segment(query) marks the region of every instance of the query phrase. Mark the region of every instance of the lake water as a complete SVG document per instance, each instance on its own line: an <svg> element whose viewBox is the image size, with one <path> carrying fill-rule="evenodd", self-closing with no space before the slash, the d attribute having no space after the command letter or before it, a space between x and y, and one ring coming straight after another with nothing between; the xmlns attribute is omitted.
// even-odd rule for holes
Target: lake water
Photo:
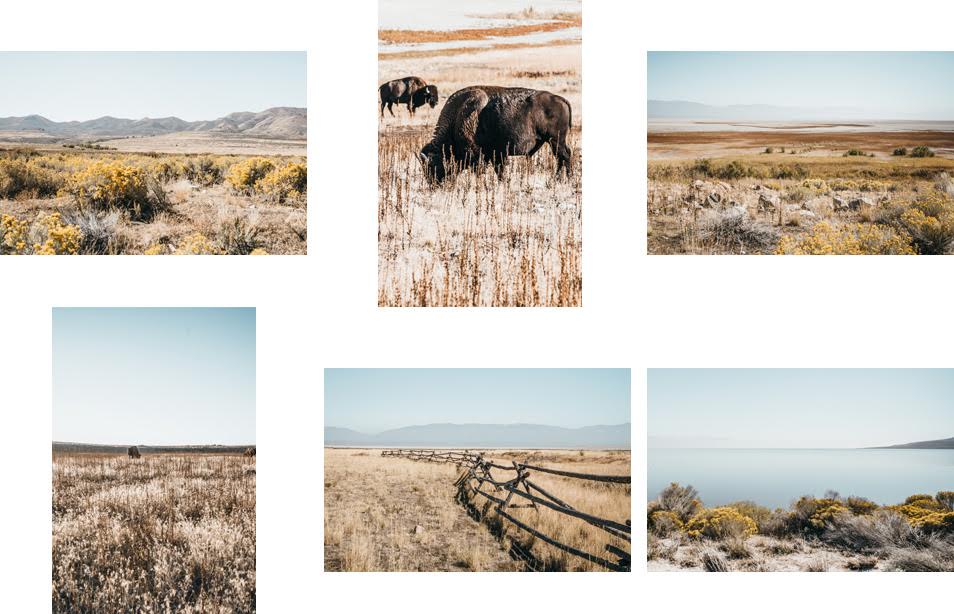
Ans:
<svg viewBox="0 0 954 614"><path fill-rule="evenodd" d="M940 490L954 490L954 450L897 450L821 449L666 449L654 448L648 452L648 500L654 499L662 488L673 482L696 487L705 506L716 506L740 500L751 500L768 507L788 507L790 503L806 493L821 497L827 489L834 490L845 496L853 495L865 497L883 505L903 502L908 495L919 493L933 494Z"/></svg>

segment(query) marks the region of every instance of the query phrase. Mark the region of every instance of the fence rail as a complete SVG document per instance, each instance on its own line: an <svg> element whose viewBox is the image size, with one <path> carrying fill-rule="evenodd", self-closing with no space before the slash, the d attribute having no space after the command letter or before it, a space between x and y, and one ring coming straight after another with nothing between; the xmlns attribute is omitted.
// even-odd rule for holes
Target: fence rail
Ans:
<svg viewBox="0 0 954 614"><path fill-rule="evenodd" d="M600 529L621 540L631 543L631 520L623 522L603 518L580 511L530 480L531 472L536 472L589 481L616 484L631 484L631 476L601 475L572 472L512 461L511 465L505 465L485 459L483 454L469 452L415 449L383 450L382 456L403 458L416 461L454 464L464 469L454 484L458 489L458 498L463 504L480 496L495 504L496 513L522 530L560 550L614 571L629 571L631 567L631 554L611 544L605 544L605 551L615 557L615 561L565 544L545 534L512 515L508 510L520 508L532 508L538 510L543 507L580 520ZM491 469L515 473L512 479L494 479ZM524 504L512 503L514 495L530 503Z"/></svg>

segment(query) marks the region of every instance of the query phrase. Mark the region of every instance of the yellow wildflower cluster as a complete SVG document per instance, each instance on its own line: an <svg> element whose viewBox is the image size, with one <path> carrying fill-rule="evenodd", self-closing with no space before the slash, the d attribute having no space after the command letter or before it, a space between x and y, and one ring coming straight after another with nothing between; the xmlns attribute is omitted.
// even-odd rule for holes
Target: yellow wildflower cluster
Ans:
<svg viewBox="0 0 954 614"><path fill-rule="evenodd" d="M912 203L901 215L900 223L913 238L921 253L926 254L938 254L949 253L954 247L954 199L944 194L938 192Z"/></svg>
<svg viewBox="0 0 954 614"><path fill-rule="evenodd" d="M78 227L63 223L59 213L40 214L32 226L27 220L19 220L9 215L0 216L0 254L35 254L39 255L78 254L83 235Z"/></svg>
<svg viewBox="0 0 954 614"><path fill-rule="evenodd" d="M293 163L277 169L269 173L259 181L255 188L271 198L277 203L282 204L288 201L302 201L307 189L307 165L300 163Z"/></svg>
<svg viewBox="0 0 954 614"><path fill-rule="evenodd" d="M200 233L195 233L184 238L173 254L178 255L214 255L223 253L218 247L204 235Z"/></svg>
<svg viewBox="0 0 954 614"><path fill-rule="evenodd" d="M757 525L752 519L744 515L734 508L730 507L718 507L704 510L689 520L685 527L686 534L690 537L695 538L705 537L715 539L737 536L745 537L755 534L757 530Z"/></svg>
<svg viewBox="0 0 954 614"><path fill-rule="evenodd" d="M30 224L25 220L18 220L14 217L10 215L5 214L0 217L0 254L24 254L28 244L27 240Z"/></svg>
<svg viewBox="0 0 954 614"><path fill-rule="evenodd" d="M816 255L912 255L916 253L909 234L880 224L849 224L835 228L829 222L823 221L814 226L810 235L802 238L784 236L780 239L776 254Z"/></svg>
<svg viewBox="0 0 954 614"><path fill-rule="evenodd" d="M74 197L80 206L88 206L99 209L117 208L128 209L137 209L148 202L148 193L145 170L117 162L97 162L87 168L72 175L68 180L64 191Z"/></svg>
<svg viewBox="0 0 954 614"><path fill-rule="evenodd" d="M34 254L46 255L63 254L77 254L82 240L82 233L77 226L69 225L62 222L59 213L52 213L38 218L37 224L45 233L45 239L42 243L36 243L33 248Z"/></svg>
<svg viewBox="0 0 954 614"><path fill-rule="evenodd" d="M932 532L954 532L954 510L950 509L953 501L952 493L941 491L934 498L930 495L913 495L907 498L904 504L888 507L903 516L913 526Z"/></svg>
<svg viewBox="0 0 954 614"><path fill-rule="evenodd" d="M820 194L827 193L830 189L830 188L826 181L822 179L806 179L802 182L801 186Z"/></svg>
<svg viewBox="0 0 954 614"><path fill-rule="evenodd" d="M232 165L226 178L229 184L238 191L249 194L256 189L256 184L275 169L275 165L271 160L261 157L253 157Z"/></svg>

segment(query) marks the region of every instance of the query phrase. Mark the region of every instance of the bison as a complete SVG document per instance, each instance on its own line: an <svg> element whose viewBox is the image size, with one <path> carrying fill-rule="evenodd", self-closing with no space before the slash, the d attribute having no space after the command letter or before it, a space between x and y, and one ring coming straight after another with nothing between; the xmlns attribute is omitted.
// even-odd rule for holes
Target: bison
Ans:
<svg viewBox="0 0 954 614"><path fill-rule="evenodd" d="M247 457L255 457L256 455L256 448L254 447L248 447L244 452L244 456Z"/></svg>
<svg viewBox="0 0 954 614"><path fill-rule="evenodd" d="M419 157L425 166L428 176L441 183L447 174L447 161L457 170L467 166L476 167L479 162L492 163L499 177L503 173L508 157L514 155L532 156L545 144L549 144L557 159L557 172L570 176L572 151L567 144L567 136L572 125L572 109L567 99L549 92L525 88L512 88L492 86L472 86L457 91L448 98L441 112L431 140L420 152Z"/></svg>
<svg viewBox="0 0 954 614"><path fill-rule="evenodd" d="M134 459L139 459L141 456L137 446L133 446L128 448L128 457Z"/></svg>
<svg viewBox="0 0 954 614"><path fill-rule="evenodd" d="M428 103L432 109L438 104L439 95L437 87L433 85L428 85L422 78L411 76L390 81L381 85L379 89L381 105L381 116L383 117L385 106L394 118L392 106L396 104L406 104L410 115L414 115L416 109Z"/></svg>

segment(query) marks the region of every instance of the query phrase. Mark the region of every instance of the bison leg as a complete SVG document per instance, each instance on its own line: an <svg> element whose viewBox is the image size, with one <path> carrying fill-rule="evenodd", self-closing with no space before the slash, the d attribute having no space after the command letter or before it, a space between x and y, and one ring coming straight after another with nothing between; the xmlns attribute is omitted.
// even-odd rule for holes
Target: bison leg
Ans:
<svg viewBox="0 0 954 614"><path fill-rule="evenodd" d="M393 102L388 102L387 105L388 110L392 117L395 117L393 110Z"/></svg>
<svg viewBox="0 0 954 614"><path fill-rule="evenodd" d="M551 148L554 154L557 158L557 176L564 174L568 179L572 169L571 161L572 157L572 153L564 139L559 141L555 140L550 141Z"/></svg>

